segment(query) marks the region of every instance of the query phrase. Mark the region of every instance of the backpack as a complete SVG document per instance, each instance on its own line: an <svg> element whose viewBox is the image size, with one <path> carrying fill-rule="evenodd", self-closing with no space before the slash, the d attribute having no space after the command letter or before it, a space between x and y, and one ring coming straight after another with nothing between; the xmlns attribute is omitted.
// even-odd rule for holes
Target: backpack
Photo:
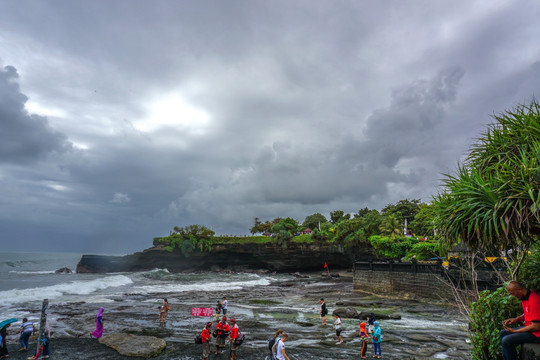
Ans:
<svg viewBox="0 0 540 360"><path fill-rule="evenodd" d="M195 344L202 344L202 339L201 335L197 335L194 340Z"/></svg>
<svg viewBox="0 0 540 360"><path fill-rule="evenodd" d="M234 345L237 346L243 345L241 344L243 343L245 339L245 335L243 333L239 333L238 336L238 338L234 341Z"/></svg>
<svg viewBox="0 0 540 360"><path fill-rule="evenodd" d="M268 348L271 352L272 350L273 345L274 347L275 342L275 338L272 338L268 340Z"/></svg>

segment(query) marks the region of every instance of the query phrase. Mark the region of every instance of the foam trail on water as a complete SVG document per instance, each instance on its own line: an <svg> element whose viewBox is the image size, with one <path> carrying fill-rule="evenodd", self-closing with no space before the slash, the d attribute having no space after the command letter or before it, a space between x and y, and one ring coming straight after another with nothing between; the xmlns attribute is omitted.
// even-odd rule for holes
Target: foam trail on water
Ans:
<svg viewBox="0 0 540 360"><path fill-rule="evenodd" d="M157 293L182 292L195 291L205 291L228 290L233 290L262 285L269 285L271 280L263 278L261 279L248 281L226 282L210 282L183 284L171 284L155 285L143 286L133 289L132 292L136 293L140 292L144 294Z"/></svg>
<svg viewBox="0 0 540 360"><path fill-rule="evenodd" d="M24 289L14 289L0 292L0 306L4 306L19 303L23 303L46 298L50 300L58 298L65 295L87 295L99 290L114 287L119 287L134 283L129 277L122 275L115 275L87 281L77 281L49 286Z"/></svg>

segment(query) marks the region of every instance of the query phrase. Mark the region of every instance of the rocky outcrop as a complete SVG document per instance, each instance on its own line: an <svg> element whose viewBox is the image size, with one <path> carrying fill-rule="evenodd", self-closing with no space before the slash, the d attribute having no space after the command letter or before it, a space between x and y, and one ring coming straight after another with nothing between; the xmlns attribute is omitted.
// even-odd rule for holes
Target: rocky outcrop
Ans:
<svg viewBox="0 0 540 360"><path fill-rule="evenodd" d="M99 341L99 342L114 349L122 355L130 357L138 357L149 358L154 357L160 354L166 346L165 340L150 336L138 336L130 334L120 333L114 333L103 336Z"/></svg>
<svg viewBox="0 0 540 360"><path fill-rule="evenodd" d="M344 308L337 308L333 311L332 315L338 315L342 318L353 318L362 320L366 320L372 312L376 319L381 320L386 320L388 319L397 320L401 319L401 315L397 314L385 314L385 313L362 311L358 312L355 308L351 307Z"/></svg>
<svg viewBox="0 0 540 360"><path fill-rule="evenodd" d="M66 267L62 267L62 268L56 270L55 273L58 274L71 274L72 272L72 270Z"/></svg>
<svg viewBox="0 0 540 360"><path fill-rule="evenodd" d="M272 272L294 272L317 271L321 270L326 262L330 270L351 268L355 261L374 259L372 246L345 249L341 246L337 246L329 244L306 244L290 243L286 249L274 243L263 244L249 243L247 244L215 244L209 252L193 252L187 258L179 251L170 252L159 248L152 248L130 255L120 256L84 255L77 266L77 273L95 273L145 271L157 268L165 268L172 272L213 271L247 271L262 270Z"/></svg>
<svg viewBox="0 0 540 360"><path fill-rule="evenodd" d="M521 355L521 359L526 360L540 360L540 344L524 344L523 346L522 344Z"/></svg>

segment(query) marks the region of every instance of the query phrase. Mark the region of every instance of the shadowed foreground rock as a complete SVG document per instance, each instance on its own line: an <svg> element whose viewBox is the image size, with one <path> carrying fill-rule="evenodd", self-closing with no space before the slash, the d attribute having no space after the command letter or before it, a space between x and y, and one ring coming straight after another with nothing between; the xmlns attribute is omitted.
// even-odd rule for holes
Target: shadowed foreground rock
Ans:
<svg viewBox="0 0 540 360"><path fill-rule="evenodd" d="M108 334L99 339L99 343L106 345L116 350L119 354L130 357L142 357L147 358L154 357L160 354L166 346L165 340L150 336L138 336L130 334L120 333L111 333L113 334Z"/></svg>

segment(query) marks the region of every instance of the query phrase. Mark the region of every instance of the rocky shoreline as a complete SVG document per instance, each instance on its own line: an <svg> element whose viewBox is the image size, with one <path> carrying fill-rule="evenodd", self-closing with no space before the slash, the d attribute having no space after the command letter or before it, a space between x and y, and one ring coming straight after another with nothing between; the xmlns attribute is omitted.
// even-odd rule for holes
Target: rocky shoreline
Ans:
<svg viewBox="0 0 540 360"><path fill-rule="evenodd" d="M469 357L469 345L465 340L467 336L464 322L459 320L459 313L453 308L443 304L430 304L404 299L379 298L352 290L351 273L342 272L340 277L324 277L319 274L306 274L267 285L227 292L230 316L234 316L247 339L238 352L238 359L255 360L268 359L267 340L280 327L291 336L286 347L290 358L300 360L331 359L349 359L359 356L358 318L342 318L344 344L337 345L331 316L328 316L328 326L321 326L318 314L318 299L324 296L331 312L341 309L353 310L358 314L372 311L380 315L384 337L382 346L384 359L464 359ZM166 349L153 359L197 359L201 357L201 346L194 344L193 338L201 330L208 318L191 317L191 307L211 306L225 294L221 292L192 292L158 294L169 299L171 310L167 329L159 329L155 304L142 295L125 294L103 304L75 303L51 304L52 332L51 359L131 359L89 337L93 325L95 309L100 306L105 306L105 334L118 333L153 336L166 341ZM17 352L17 338L12 328L9 340L10 359L24 359L30 355ZM226 359L225 355L211 355L210 359ZM35 348L35 342L31 342L31 349ZM34 311L36 317L36 310L20 309L26 311Z"/></svg>

